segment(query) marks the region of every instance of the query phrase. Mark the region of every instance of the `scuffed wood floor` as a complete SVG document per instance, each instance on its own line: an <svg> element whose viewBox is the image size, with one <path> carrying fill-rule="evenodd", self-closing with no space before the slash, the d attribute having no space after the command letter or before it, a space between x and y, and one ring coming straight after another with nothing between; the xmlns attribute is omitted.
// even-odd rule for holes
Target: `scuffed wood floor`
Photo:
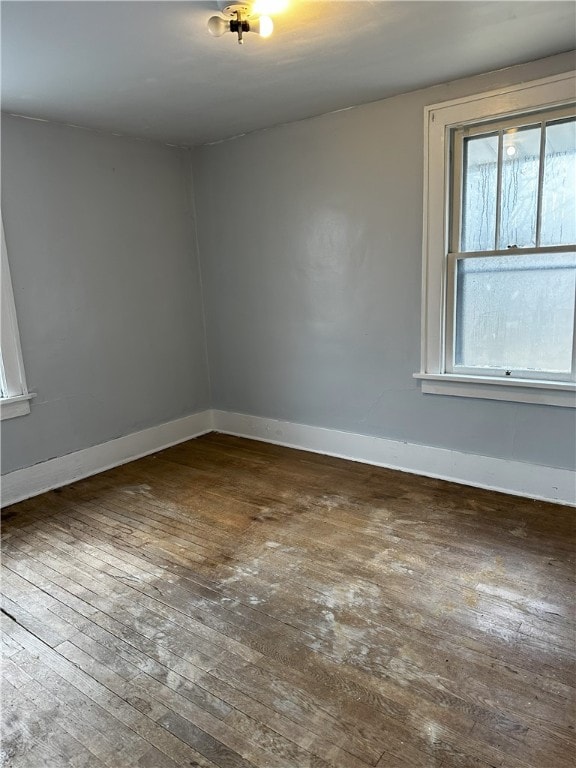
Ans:
<svg viewBox="0 0 576 768"><path fill-rule="evenodd" d="M216 434L212 434L7 509L3 520L3 743L0 764L14 768L125 767L338 768L566 768L574 765L575 650L573 532L574 510Z"/></svg>

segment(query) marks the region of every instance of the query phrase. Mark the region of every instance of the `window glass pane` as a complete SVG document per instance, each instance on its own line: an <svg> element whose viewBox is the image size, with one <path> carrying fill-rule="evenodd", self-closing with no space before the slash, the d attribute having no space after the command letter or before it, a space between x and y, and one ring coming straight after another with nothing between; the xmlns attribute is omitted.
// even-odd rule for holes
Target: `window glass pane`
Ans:
<svg viewBox="0 0 576 768"><path fill-rule="evenodd" d="M455 365L470 368L488 368L556 372L563 373L571 370L576 277L576 253L470 258L457 261L457 276Z"/></svg>
<svg viewBox="0 0 576 768"><path fill-rule="evenodd" d="M484 136L464 139L462 224L461 251L477 251L495 249L496 211L498 156L498 135Z"/></svg>
<svg viewBox="0 0 576 768"><path fill-rule="evenodd" d="M503 133L500 227L498 248L504 249L510 246L527 247L536 245L536 229L541 126L518 129L509 129Z"/></svg>
<svg viewBox="0 0 576 768"><path fill-rule="evenodd" d="M542 206L541 245L550 245L571 244L576 242L576 121L573 119L548 125L546 129L546 138Z"/></svg>

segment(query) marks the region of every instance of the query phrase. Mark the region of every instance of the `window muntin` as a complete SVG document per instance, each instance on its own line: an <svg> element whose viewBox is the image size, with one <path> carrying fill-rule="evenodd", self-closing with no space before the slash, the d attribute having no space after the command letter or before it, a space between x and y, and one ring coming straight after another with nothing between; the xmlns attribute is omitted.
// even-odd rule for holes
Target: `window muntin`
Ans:
<svg viewBox="0 0 576 768"><path fill-rule="evenodd" d="M574 381L574 362L576 274L576 116L574 107L502 121L458 128L452 131L450 249L447 260L445 369L447 373Z"/></svg>

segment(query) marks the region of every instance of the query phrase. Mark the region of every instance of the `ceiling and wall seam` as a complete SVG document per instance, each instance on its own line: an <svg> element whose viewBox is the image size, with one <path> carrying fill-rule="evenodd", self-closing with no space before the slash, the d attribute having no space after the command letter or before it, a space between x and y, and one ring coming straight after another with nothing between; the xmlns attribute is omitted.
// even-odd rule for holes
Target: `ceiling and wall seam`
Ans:
<svg viewBox="0 0 576 768"><path fill-rule="evenodd" d="M171 143L148 137L145 137L87 126L28 115L2 110L2 113L10 117L37 122L46 123L51 125L87 131L99 134L105 136L113 136L117 138L125 139L143 142L149 144L164 146L180 150L188 150L193 148L192 145L183 145Z"/></svg>

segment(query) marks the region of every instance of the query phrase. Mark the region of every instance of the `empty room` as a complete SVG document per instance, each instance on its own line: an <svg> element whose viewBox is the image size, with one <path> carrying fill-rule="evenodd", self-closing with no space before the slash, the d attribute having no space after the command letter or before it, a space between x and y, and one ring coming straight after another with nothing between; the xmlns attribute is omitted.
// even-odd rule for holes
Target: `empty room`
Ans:
<svg viewBox="0 0 576 768"><path fill-rule="evenodd" d="M1 582L1 768L572 768L576 751L575 485L576 481L576 3L562 0L428 0L62 1L2 0L1 13Z"/></svg>

